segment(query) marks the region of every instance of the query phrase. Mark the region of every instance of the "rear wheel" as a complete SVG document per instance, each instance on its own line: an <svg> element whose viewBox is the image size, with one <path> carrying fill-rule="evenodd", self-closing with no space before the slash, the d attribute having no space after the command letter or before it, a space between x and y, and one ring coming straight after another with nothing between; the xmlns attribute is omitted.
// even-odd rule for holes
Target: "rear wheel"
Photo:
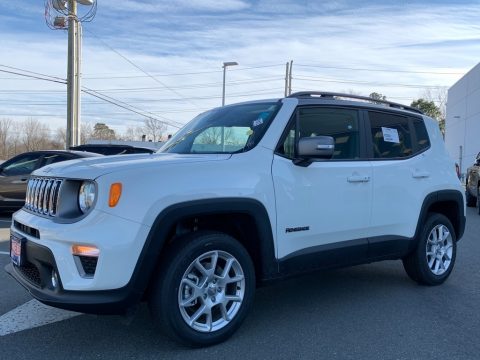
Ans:
<svg viewBox="0 0 480 360"><path fill-rule="evenodd" d="M404 267L408 275L415 281L421 284L430 285L438 285L444 282L450 274L453 268L456 257L456 236L452 224L446 216L436 213L431 213L428 217L420 233L416 250L403 260Z"/></svg>
<svg viewBox="0 0 480 360"><path fill-rule="evenodd" d="M164 259L150 299L150 307L155 320L161 325L167 334L184 343L193 346L206 346L215 344L225 340L232 335L241 324L252 306L255 287L255 274L253 264L248 253L240 243L226 234L199 232L177 239L169 250Z"/></svg>

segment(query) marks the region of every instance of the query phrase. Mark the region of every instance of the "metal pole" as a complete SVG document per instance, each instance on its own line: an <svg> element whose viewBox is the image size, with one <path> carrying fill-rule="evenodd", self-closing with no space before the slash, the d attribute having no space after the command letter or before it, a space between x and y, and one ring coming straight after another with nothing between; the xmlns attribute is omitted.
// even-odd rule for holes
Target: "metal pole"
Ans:
<svg viewBox="0 0 480 360"><path fill-rule="evenodd" d="M77 41L76 64L76 103L76 107L75 111L76 115L74 119L73 128L73 133L74 145L80 145L80 127L81 101L81 63L82 55L81 57L82 45L82 27L80 22L76 21L77 31Z"/></svg>
<svg viewBox="0 0 480 360"><path fill-rule="evenodd" d="M288 93L289 74L289 64L287 61L286 65L286 69L285 82L285 87L284 96L287 97Z"/></svg>
<svg viewBox="0 0 480 360"><path fill-rule="evenodd" d="M288 95L291 95L292 91L292 70L293 60L290 61L289 74L289 80L288 91Z"/></svg>
<svg viewBox="0 0 480 360"><path fill-rule="evenodd" d="M224 65L223 66L223 84L222 101L222 108L225 104L225 89L226 73L226 67L228 66Z"/></svg>
<svg viewBox="0 0 480 360"><path fill-rule="evenodd" d="M68 0L68 9L69 13L68 22L68 55L67 78L67 118L66 141L66 147L67 149L74 144L73 128L76 115L76 99L77 101L76 92L76 60L77 49L76 34L77 36L76 26L77 4L75 0Z"/></svg>

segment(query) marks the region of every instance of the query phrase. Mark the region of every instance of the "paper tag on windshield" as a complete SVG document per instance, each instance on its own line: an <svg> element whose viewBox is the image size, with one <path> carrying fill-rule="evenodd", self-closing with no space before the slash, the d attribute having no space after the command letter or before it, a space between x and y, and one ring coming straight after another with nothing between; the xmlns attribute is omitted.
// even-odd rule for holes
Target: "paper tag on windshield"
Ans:
<svg viewBox="0 0 480 360"><path fill-rule="evenodd" d="M253 122L253 127L259 126L259 125L263 124L263 119L260 117L254 121Z"/></svg>
<svg viewBox="0 0 480 360"><path fill-rule="evenodd" d="M397 129L391 128L382 127L383 138L385 142L398 143L400 143L399 136Z"/></svg>

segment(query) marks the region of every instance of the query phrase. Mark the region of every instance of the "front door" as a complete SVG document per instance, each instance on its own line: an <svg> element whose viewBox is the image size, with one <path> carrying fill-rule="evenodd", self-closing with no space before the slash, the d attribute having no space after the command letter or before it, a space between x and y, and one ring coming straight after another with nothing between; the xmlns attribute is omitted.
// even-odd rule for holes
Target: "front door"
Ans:
<svg viewBox="0 0 480 360"><path fill-rule="evenodd" d="M303 107L298 109L296 114L279 145L273 160L272 173L276 197L277 221L277 257L282 261L290 258L303 259L299 255L306 255L305 259L313 260L313 267L321 267L335 264L354 263L356 259L365 259L367 254L372 198L372 170L370 161L361 161L364 144L361 135L363 127L359 111L354 109L330 107ZM292 161L295 156L295 145L299 138L320 135L332 136L335 140L335 151L332 159L316 161L307 167L297 166ZM319 254L328 254L327 258Z"/></svg>

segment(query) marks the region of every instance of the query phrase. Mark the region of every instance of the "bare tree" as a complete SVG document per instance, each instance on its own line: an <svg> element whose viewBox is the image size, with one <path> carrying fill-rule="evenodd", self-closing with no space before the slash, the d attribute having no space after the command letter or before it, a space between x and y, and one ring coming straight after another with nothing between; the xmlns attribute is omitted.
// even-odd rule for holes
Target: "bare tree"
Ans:
<svg viewBox="0 0 480 360"><path fill-rule="evenodd" d="M10 119L0 119L0 159L5 159L9 158L9 145L8 141L10 136L12 125L12 120Z"/></svg>
<svg viewBox="0 0 480 360"><path fill-rule="evenodd" d="M24 148L25 146L25 151L32 151L44 149L49 147L49 131L48 127L40 122L36 119L32 118L29 118L22 123L22 133L21 137Z"/></svg>
<svg viewBox="0 0 480 360"><path fill-rule="evenodd" d="M165 123L159 120L151 118L148 118L144 120L144 128L145 134L149 140L153 140L153 142L155 142L160 141L163 134L166 131L167 127Z"/></svg>
<svg viewBox="0 0 480 360"><path fill-rule="evenodd" d="M137 126L135 127L128 127L122 137L122 140L129 141L141 141L144 134L145 136L146 134L145 130L143 127Z"/></svg>
<svg viewBox="0 0 480 360"><path fill-rule="evenodd" d="M92 138L93 136L93 130L91 124L88 122L83 122L81 123L80 132L80 143L82 144L86 144L88 140Z"/></svg>
<svg viewBox="0 0 480 360"><path fill-rule="evenodd" d="M63 147L66 148L66 128L62 127L61 128L57 128L56 133L56 138L59 143L63 144Z"/></svg>
<svg viewBox="0 0 480 360"><path fill-rule="evenodd" d="M425 100L433 102L437 107L440 113L438 117L439 125L441 130L444 135L445 131L446 109L448 94L448 87L437 87L435 88L431 88L425 89L422 93L421 98L425 99Z"/></svg>

